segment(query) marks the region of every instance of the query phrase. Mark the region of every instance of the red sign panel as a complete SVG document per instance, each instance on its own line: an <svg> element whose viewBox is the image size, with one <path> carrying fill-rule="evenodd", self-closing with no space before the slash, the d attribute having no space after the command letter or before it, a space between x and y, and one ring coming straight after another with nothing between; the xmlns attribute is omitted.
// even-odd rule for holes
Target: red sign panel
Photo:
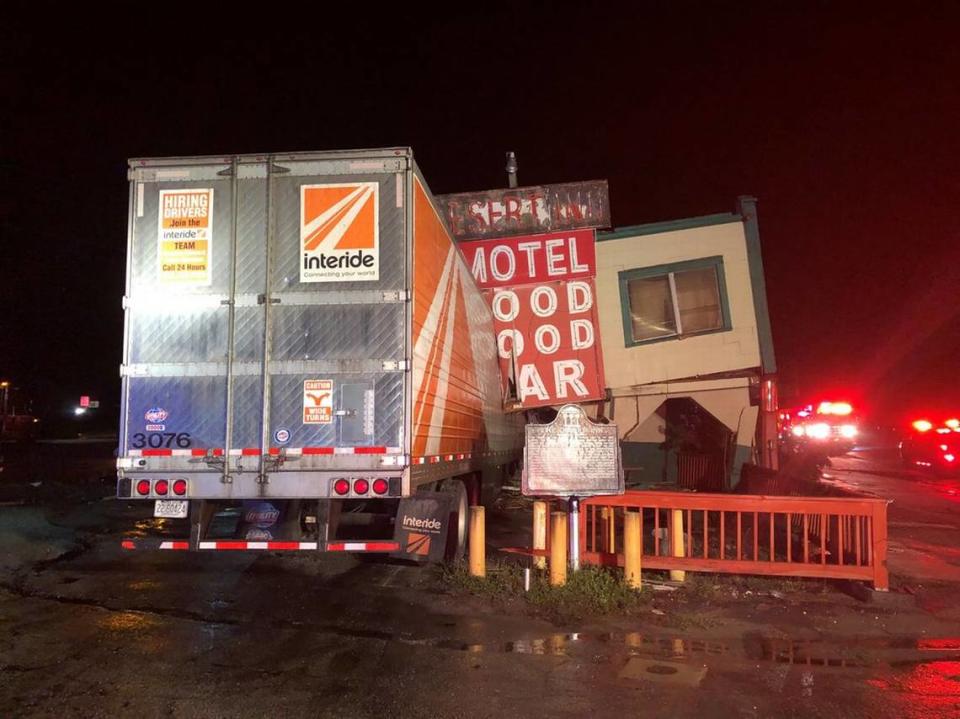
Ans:
<svg viewBox="0 0 960 719"><path fill-rule="evenodd" d="M471 240L556 231L567 229L609 227L611 223L607 180L581 182L442 195L436 198L445 209L451 231L457 240Z"/></svg>
<svg viewBox="0 0 960 719"><path fill-rule="evenodd" d="M602 399L605 390L595 295L596 262L593 231L578 231L460 243L460 247L493 311L501 375L506 396L515 398L522 408L529 408Z"/></svg>
<svg viewBox="0 0 960 719"><path fill-rule="evenodd" d="M462 253L480 289L568 279L590 278L596 276L595 241L593 230L575 230L566 232L459 243Z"/></svg>

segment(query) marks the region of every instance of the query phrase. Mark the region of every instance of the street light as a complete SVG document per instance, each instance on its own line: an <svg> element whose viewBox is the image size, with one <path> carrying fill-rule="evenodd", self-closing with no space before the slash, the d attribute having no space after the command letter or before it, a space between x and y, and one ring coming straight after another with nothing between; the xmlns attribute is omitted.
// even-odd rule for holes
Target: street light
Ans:
<svg viewBox="0 0 960 719"><path fill-rule="evenodd" d="M2 416L0 416L0 436L5 429L5 427L8 409L8 399L10 382L5 380L0 382L0 387L3 391L2 410Z"/></svg>

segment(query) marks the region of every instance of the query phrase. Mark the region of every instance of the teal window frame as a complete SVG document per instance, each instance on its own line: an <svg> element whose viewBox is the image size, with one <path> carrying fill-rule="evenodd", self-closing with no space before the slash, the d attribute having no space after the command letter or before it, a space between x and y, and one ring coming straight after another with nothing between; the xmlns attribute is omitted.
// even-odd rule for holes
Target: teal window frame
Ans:
<svg viewBox="0 0 960 719"><path fill-rule="evenodd" d="M708 257L653 266L620 271L618 275L625 347L627 348L666 341L674 341L692 337L731 331L732 328L722 255ZM679 272L713 268L716 272L722 322L721 328L635 340L632 333L633 325L630 307L628 285L631 280L671 275Z"/></svg>

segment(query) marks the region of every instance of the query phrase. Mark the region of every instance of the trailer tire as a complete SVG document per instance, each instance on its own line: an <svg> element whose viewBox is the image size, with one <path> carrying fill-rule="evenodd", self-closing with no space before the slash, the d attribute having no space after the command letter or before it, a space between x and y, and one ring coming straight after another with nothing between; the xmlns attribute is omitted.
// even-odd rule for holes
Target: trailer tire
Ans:
<svg viewBox="0 0 960 719"><path fill-rule="evenodd" d="M445 556L447 561L460 561L465 555L469 531L469 506L467 489L463 481L456 479L444 481L439 487L439 491L455 495L454 504L447 541L447 546Z"/></svg>

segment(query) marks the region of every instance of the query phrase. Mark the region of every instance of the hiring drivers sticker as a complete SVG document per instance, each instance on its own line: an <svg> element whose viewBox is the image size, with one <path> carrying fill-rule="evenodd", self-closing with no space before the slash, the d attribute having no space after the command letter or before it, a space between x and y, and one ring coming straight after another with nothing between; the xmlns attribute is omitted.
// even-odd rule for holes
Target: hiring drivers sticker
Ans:
<svg viewBox="0 0 960 719"><path fill-rule="evenodd" d="M211 253L213 210L213 188L194 189L160 190L159 195L158 244L158 258L159 282L166 284L209 286L211 282Z"/></svg>
<svg viewBox="0 0 960 719"><path fill-rule="evenodd" d="M379 280L379 182L358 182L337 184L301 185L300 247L301 251L300 282L372 281Z"/></svg>
<svg viewBox="0 0 960 719"><path fill-rule="evenodd" d="M332 424L333 408L333 382L329 380L305 380L303 388L303 424Z"/></svg>

